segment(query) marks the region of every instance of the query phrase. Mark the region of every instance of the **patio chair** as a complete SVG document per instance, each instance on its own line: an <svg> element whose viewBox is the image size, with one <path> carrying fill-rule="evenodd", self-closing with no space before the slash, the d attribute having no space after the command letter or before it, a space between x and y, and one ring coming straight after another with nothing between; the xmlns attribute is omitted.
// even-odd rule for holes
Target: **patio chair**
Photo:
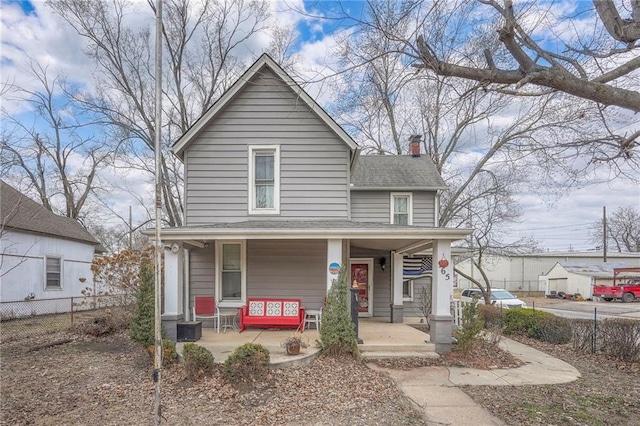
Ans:
<svg viewBox="0 0 640 426"><path fill-rule="evenodd" d="M214 326L218 334L220 333L220 314L217 306L215 302L215 297L211 296L195 296L193 306L193 320L196 321L199 319L214 319Z"/></svg>

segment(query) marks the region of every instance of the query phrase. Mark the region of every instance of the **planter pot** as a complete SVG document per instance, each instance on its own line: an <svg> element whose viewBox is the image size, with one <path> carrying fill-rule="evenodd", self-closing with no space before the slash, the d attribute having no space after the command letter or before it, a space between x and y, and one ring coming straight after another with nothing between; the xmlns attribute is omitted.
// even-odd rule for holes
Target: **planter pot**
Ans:
<svg viewBox="0 0 640 426"><path fill-rule="evenodd" d="M291 344L286 347L287 353L287 354L292 355L298 355L300 350L300 345L295 345Z"/></svg>

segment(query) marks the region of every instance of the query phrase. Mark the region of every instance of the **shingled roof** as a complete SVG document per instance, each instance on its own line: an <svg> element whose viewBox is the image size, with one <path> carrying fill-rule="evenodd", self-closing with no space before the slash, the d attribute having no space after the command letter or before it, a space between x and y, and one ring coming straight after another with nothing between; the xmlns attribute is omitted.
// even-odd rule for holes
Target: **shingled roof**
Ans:
<svg viewBox="0 0 640 426"><path fill-rule="evenodd" d="M379 189L386 190L440 190L447 189L447 186L435 167L431 159L427 156L414 157L407 155L362 155L358 159L351 178L352 189L367 190Z"/></svg>
<svg viewBox="0 0 640 426"><path fill-rule="evenodd" d="M57 215L47 209L16 190L4 182L0 180L0 222L5 229L19 230L39 234L80 241L98 245L98 241L75 220Z"/></svg>

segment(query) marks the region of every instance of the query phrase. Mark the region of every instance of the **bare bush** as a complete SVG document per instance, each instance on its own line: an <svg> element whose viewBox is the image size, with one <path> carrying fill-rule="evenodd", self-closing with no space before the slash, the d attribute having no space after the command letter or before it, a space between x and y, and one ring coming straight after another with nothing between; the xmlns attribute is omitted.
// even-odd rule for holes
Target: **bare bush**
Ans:
<svg viewBox="0 0 640 426"><path fill-rule="evenodd" d="M635 362L640 361L640 322L634 320L624 319L606 319L599 324L598 340L601 342L600 349L604 352L618 359L629 362Z"/></svg>

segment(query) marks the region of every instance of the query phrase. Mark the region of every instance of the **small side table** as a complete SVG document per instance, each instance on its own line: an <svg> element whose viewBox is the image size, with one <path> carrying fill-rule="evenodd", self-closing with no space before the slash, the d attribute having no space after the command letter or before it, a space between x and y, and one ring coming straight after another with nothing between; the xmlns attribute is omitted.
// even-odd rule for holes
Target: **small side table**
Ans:
<svg viewBox="0 0 640 426"><path fill-rule="evenodd" d="M322 310L305 310L305 329L307 328L306 325L311 323L315 324L316 330L320 331L321 320Z"/></svg>
<svg viewBox="0 0 640 426"><path fill-rule="evenodd" d="M220 325L220 329L224 329L225 333L227 328L230 328L234 330L238 330L237 323L237 312L219 312L220 319L219 317Z"/></svg>

